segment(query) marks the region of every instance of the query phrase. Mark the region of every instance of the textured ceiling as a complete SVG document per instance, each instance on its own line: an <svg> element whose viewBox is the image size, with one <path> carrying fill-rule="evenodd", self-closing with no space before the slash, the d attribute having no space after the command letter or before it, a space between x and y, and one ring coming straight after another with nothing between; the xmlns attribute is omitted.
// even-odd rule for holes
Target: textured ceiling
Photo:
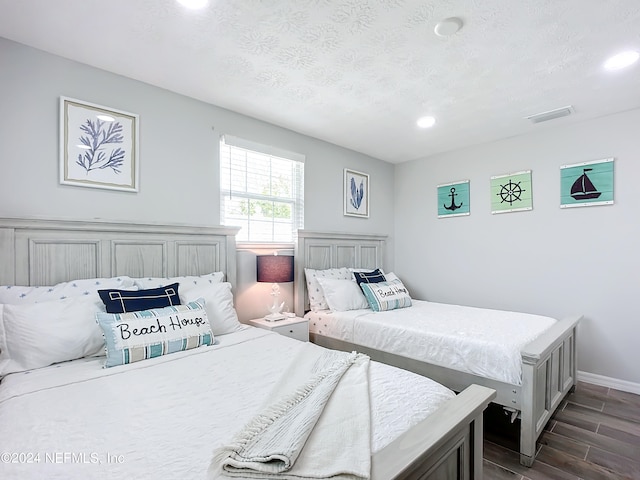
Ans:
<svg viewBox="0 0 640 480"><path fill-rule="evenodd" d="M0 36L37 48L180 93L395 163L425 157L436 153L640 107L640 65L613 74L604 72L601 64L610 55L626 48L640 50L640 0L209 0L209 6L200 12L187 11L173 0L0 0ZM534 126L522 117L572 104L576 114ZM451 16L461 17L465 26L451 37L441 38L432 33L437 22ZM437 124L427 131L416 128L415 119L426 114L436 116Z"/></svg>

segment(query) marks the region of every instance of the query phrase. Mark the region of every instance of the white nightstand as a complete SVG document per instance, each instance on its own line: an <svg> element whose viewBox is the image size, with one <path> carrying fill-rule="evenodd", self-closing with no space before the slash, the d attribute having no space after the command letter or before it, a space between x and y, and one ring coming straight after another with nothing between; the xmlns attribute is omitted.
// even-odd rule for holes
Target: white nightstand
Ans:
<svg viewBox="0 0 640 480"><path fill-rule="evenodd" d="M309 341L309 334L308 319L297 317L291 317L276 321L268 321L263 318L249 320L250 324L257 327L270 330L282 335L301 341Z"/></svg>

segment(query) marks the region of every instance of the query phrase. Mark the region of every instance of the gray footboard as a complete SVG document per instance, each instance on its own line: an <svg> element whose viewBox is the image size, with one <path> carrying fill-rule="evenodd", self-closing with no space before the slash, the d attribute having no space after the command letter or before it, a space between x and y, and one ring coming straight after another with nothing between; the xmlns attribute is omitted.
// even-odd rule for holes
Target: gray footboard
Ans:
<svg viewBox="0 0 640 480"><path fill-rule="evenodd" d="M520 444L520 460L523 465L531 466L535 457L537 440L551 416L568 392L575 386L577 366L576 359L576 328L581 316L576 316L559 321L538 338L523 348L522 355L523 382L521 392L521 421Z"/></svg>
<svg viewBox="0 0 640 480"><path fill-rule="evenodd" d="M383 449L372 456L372 480L406 479L445 480L482 479L483 412L488 404L495 396L495 391L478 385L471 385L453 399L442 405L438 410Z"/></svg>

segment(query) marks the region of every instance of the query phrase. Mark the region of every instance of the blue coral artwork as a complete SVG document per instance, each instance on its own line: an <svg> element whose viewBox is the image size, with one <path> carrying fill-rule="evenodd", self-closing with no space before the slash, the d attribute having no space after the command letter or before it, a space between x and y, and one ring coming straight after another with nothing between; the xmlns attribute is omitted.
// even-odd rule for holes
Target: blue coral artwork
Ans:
<svg viewBox="0 0 640 480"><path fill-rule="evenodd" d="M104 189L137 192L139 182L138 127L139 117L135 114L62 96L60 102L60 184Z"/></svg>
<svg viewBox="0 0 640 480"><path fill-rule="evenodd" d="M369 218L369 175L364 173L348 169L344 169L344 215L351 216Z"/></svg>

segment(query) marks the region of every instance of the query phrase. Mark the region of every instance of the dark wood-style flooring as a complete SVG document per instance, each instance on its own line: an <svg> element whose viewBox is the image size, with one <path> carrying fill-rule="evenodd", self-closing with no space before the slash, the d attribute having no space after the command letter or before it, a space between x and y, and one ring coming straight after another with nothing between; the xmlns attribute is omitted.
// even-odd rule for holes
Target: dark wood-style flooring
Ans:
<svg viewBox="0 0 640 480"><path fill-rule="evenodd" d="M640 479L640 396L595 385L579 382L574 393L568 395L547 425L538 442L538 454L532 467L528 468L519 464L518 445L518 425L511 423L500 407L491 405L485 413L484 478L490 480L599 480Z"/></svg>

